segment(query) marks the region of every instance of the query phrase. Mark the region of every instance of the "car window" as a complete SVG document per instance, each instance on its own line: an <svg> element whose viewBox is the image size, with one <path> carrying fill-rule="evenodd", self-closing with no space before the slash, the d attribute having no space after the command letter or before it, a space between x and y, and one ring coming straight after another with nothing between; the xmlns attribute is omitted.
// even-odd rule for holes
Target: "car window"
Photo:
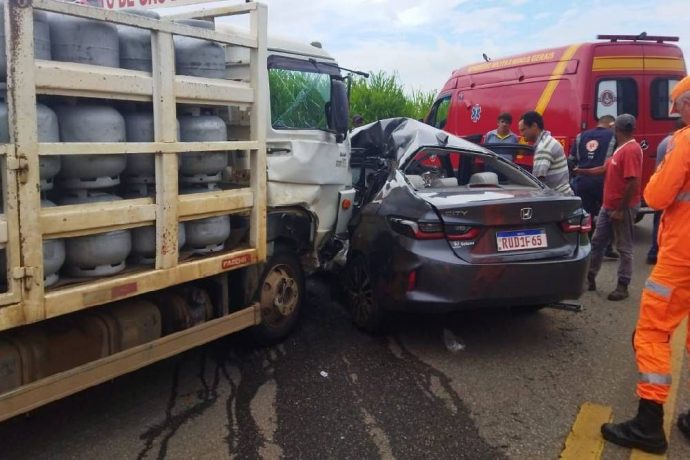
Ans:
<svg viewBox="0 0 690 460"><path fill-rule="evenodd" d="M445 96L435 102L431 110L427 121L430 125L440 129L444 129L446 125L448 119L450 107L450 96Z"/></svg>
<svg viewBox="0 0 690 460"><path fill-rule="evenodd" d="M672 78L662 77L653 80L650 87L650 93L651 101L650 105L652 118L657 119L667 119L672 118L669 114L671 107L670 93L678 82L678 78Z"/></svg>
<svg viewBox="0 0 690 460"><path fill-rule="evenodd" d="M474 153L439 149L423 149L414 155L402 168L403 172L416 188L457 187L482 188L487 187L501 187L522 186L540 188L536 181L521 170L507 162L493 156Z"/></svg>
<svg viewBox="0 0 690 460"><path fill-rule="evenodd" d="M636 81L631 78L622 78L618 79L603 79L598 81L596 95L596 120L605 115L610 115L615 117L621 114L626 113L638 116L638 90Z"/></svg>
<svg viewBox="0 0 690 460"><path fill-rule="evenodd" d="M316 67L305 70L301 68L282 68L274 64L269 70L270 105L271 113L271 124L274 129L313 129L328 130L328 125L326 115L326 107L330 103L331 81L331 75L320 73Z"/></svg>

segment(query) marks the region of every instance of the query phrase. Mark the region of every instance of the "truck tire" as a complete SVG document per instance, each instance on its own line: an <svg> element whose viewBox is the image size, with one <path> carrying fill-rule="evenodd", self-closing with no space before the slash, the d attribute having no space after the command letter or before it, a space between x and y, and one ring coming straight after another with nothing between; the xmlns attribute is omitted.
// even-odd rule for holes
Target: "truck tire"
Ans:
<svg viewBox="0 0 690 460"><path fill-rule="evenodd" d="M253 334L256 341L264 345L270 345L281 341L288 336L296 325L302 309L302 305L305 295L305 289L304 274L300 262L296 255L286 250L282 250L275 253L267 262L260 280L257 295L261 310L262 322L253 329Z"/></svg>
<svg viewBox="0 0 690 460"><path fill-rule="evenodd" d="M346 307L351 317L354 324L360 329L370 334L377 334L383 331L385 313L377 303L374 297L373 286L369 265L365 256L361 254L357 254L347 262L345 272L345 299Z"/></svg>

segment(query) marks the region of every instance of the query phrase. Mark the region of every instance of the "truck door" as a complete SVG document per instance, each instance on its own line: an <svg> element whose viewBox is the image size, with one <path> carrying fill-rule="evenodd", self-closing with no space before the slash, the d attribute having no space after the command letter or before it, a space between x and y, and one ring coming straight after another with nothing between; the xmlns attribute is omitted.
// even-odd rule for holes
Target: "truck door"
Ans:
<svg viewBox="0 0 690 460"><path fill-rule="evenodd" d="M328 127L331 98L332 79L339 78L339 69L335 64L278 55L271 55L268 60L270 100L270 121L267 137L268 197L269 207L304 206L318 217L317 244L323 236L333 229L337 215L339 192L353 183L349 165L349 153L344 143L337 143L336 134Z"/></svg>

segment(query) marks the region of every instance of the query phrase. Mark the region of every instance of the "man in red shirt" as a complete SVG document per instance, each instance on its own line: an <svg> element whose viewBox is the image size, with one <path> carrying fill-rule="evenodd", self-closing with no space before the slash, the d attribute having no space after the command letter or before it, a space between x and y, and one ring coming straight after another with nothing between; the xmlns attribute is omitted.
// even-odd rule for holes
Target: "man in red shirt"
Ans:
<svg viewBox="0 0 690 460"><path fill-rule="evenodd" d="M613 236L620 256L617 288L608 295L608 300L619 301L628 298L628 288L632 273L633 235L633 224L640 202L640 181L643 155L641 147L633 137L636 121L634 115L622 114L617 117L614 123L615 134L618 147L603 166L586 169L574 169L575 174L584 175L598 175L605 174L603 201L603 205L597 217L596 227L592 239L591 262L587 278L589 291L596 290L596 276L601 266L606 247Z"/></svg>

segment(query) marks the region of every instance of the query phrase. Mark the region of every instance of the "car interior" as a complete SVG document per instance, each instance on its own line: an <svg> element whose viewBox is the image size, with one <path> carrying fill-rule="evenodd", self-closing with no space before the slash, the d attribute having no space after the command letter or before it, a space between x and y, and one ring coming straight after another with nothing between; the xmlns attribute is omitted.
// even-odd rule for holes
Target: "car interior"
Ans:
<svg viewBox="0 0 690 460"><path fill-rule="evenodd" d="M536 182L521 170L495 157L467 152L440 150L421 150L402 168L405 177L416 190L460 187L469 189L486 188L524 187L537 188Z"/></svg>

